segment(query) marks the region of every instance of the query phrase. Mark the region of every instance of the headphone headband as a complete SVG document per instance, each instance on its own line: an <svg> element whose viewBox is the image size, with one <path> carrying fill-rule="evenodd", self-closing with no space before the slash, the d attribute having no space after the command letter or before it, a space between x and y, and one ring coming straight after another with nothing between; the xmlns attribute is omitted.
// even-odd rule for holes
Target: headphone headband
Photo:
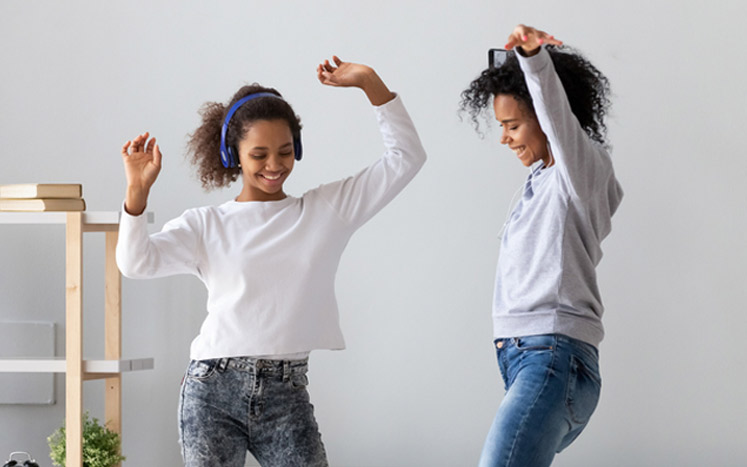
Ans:
<svg viewBox="0 0 747 467"><path fill-rule="evenodd" d="M8 462L3 465L3 467L11 467L20 466L19 461L12 459L16 454L21 455L25 454L27 456L27 460L23 462L22 467L39 467L35 460L31 457L30 453L18 451L20 452L13 452L10 454Z"/></svg>
<svg viewBox="0 0 747 467"><path fill-rule="evenodd" d="M226 139L229 123L231 119L238 109L247 102L254 99L262 97L273 97L284 101L283 98L275 94L267 92L259 92L245 96L232 105L225 118L221 130L221 136L220 155L222 164L226 168L232 168L238 166L238 155L234 153L234 149L226 144ZM300 160L302 156L302 150L300 138L294 138L294 151L296 160Z"/></svg>

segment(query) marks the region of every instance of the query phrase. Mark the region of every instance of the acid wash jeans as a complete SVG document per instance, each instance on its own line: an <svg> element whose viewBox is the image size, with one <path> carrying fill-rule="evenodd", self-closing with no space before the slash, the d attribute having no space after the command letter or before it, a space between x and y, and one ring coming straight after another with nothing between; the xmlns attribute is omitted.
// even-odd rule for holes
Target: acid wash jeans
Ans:
<svg viewBox="0 0 747 467"><path fill-rule="evenodd" d="M307 391L307 360L259 360L247 357L191 360L182 384L179 407L179 432L183 459L187 467L244 467L247 450L251 453L263 467L312 467L329 465Z"/></svg>
<svg viewBox="0 0 747 467"><path fill-rule="evenodd" d="M559 334L554 334L495 340L495 345L500 369L505 383L506 391L486 440L479 463L479 467L543 467L550 466L555 455L571 444L586 426L598 403L601 387L597 349L590 344Z"/></svg>

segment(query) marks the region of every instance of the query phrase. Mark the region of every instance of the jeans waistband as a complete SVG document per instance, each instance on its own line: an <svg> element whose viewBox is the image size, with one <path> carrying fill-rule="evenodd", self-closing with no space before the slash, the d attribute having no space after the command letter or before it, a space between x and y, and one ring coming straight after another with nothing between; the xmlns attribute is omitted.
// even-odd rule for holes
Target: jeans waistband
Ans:
<svg viewBox="0 0 747 467"><path fill-rule="evenodd" d="M539 335L533 335L519 336L507 338L498 338L494 339L494 343L498 349L503 348L505 344L512 343L517 344L519 340L535 337L551 337L557 342L563 342L572 345L580 351L588 354L593 358L599 359L599 352L596 347L588 343L572 337L562 334L541 334ZM498 345L500 341L502 344Z"/></svg>
<svg viewBox="0 0 747 467"><path fill-rule="evenodd" d="M307 371L308 363L308 359L294 360L278 360L258 359L251 357L227 357L218 359L217 368L220 372L228 369L232 369L240 371L253 371L265 373L274 373L281 374L285 376L294 373L301 373Z"/></svg>

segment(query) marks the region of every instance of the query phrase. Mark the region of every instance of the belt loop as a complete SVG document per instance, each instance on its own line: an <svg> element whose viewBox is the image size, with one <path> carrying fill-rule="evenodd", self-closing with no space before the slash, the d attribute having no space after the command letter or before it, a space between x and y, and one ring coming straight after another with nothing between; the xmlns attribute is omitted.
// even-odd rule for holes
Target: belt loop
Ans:
<svg viewBox="0 0 747 467"><path fill-rule="evenodd" d="M283 363L283 382L285 382L289 381L290 377L290 363L288 360L284 360Z"/></svg>
<svg viewBox="0 0 747 467"><path fill-rule="evenodd" d="M224 372L227 367L228 364L230 359L228 358L221 358L218 363L218 369L220 372Z"/></svg>

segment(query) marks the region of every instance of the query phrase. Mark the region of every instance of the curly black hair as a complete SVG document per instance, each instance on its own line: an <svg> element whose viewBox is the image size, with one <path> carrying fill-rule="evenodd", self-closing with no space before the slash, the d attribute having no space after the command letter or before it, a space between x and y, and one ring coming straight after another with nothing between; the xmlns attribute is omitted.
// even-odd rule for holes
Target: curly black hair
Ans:
<svg viewBox="0 0 747 467"><path fill-rule="evenodd" d="M610 106L610 88L608 79L594 66L577 51L568 46L546 46L569 101L572 111L590 138L605 145L606 127L604 119ZM469 88L461 93L460 113L468 112L476 130L480 131L480 117L484 116L487 121L492 121L483 113L492 103L494 97L502 94L512 96L534 113L534 108L524 76L514 51L509 51L505 62L498 68L489 67L470 83Z"/></svg>
<svg viewBox="0 0 747 467"><path fill-rule="evenodd" d="M199 111L203 123L191 134L187 147L187 156L191 158L191 163L196 166L197 174L205 191L227 186L238 179L241 173L241 167L224 168L220 158L220 147L222 126L229 109L242 98L255 93L271 93L283 97L277 90L254 83L240 88L226 105L214 102L206 102ZM226 145L236 148L254 121L261 120L285 120L289 126L294 139L300 139L301 125L300 119L294 112L291 106L284 99L276 99L268 96L253 99L240 106L230 120L226 137Z"/></svg>

